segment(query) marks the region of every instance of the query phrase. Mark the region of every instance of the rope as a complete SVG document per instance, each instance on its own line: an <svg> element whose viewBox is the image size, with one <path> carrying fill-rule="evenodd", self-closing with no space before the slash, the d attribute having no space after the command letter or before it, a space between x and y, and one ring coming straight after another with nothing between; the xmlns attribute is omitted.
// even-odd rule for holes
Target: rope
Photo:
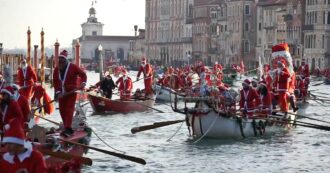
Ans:
<svg viewBox="0 0 330 173"><path fill-rule="evenodd" d="M107 143L99 136L98 136L94 130L92 129L93 134L101 141L103 141L101 142L110 148L114 150L122 153L125 154L126 152L119 150L111 146Z"/></svg>
<svg viewBox="0 0 330 173"><path fill-rule="evenodd" d="M171 137L166 140L167 142L171 141L172 138L178 133L181 128L183 124L183 122L182 122L178 129L176 131Z"/></svg>
<svg viewBox="0 0 330 173"><path fill-rule="evenodd" d="M211 125L203 135L197 140L193 142L195 144L199 142L201 140L207 135L211 128L213 128L214 125L218 117L219 116L216 116L213 121Z"/></svg>

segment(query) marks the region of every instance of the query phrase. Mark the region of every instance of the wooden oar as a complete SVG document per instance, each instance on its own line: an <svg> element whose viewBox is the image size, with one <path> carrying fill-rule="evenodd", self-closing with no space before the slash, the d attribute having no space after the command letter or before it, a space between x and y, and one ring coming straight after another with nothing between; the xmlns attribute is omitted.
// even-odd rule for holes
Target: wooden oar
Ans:
<svg viewBox="0 0 330 173"><path fill-rule="evenodd" d="M328 126L326 126L315 124L299 121L296 120L295 125L299 125L300 126L312 128L317 129L323 130L330 131L330 127ZM294 120L292 120L280 117L272 116L271 117L273 118L269 119L268 117L269 120L274 121L284 122L288 123L289 122ZM275 120L278 119L280 120ZM278 121L281 120L283 121ZM276 119L273 119L274 118Z"/></svg>
<svg viewBox="0 0 330 173"><path fill-rule="evenodd" d="M40 106L34 109L33 111L36 111L48 105L49 104L50 104L56 101L56 99L52 100L51 101ZM65 93L60 97L64 97L71 94L76 92L77 91L81 89L79 88L77 88L73 90Z"/></svg>
<svg viewBox="0 0 330 173"><path fill-rule="evenodd" d="M316 86L324 84L324 82L320 82L322 83L319 83L311 85L312 86Z"/></svg>
<svg viewBox="0 0 330 173"><path fill-rule="evenodd" d="M47 155L58 158L65 160L80 159L78 160L82 162L80 163L90 166L92 166L93 161L92 160L92 159L85 157L72 155L64 152L60 152L60 151L55 152L48 150L42 149L38 149L38 151L40 151L43 155Z"/></svg>
<svg viewBox="0 0 330 173"><path fill-rule="evenodd" d="M136 127L132 128L131 131L132 134L136 134L135 133L143 131L157 128L170 125L175 124L186 121L184 120L176 120L172 121L158 122L153 123L152 125L148 125Z"/></svg>
<svg viewBox="0 0 330 173"><path fill-rule="evenodd" d="M330 122L326 121L313 118L302 115L296 114L289 112L288 113L288 114L295 115L298 117L309 119L316 121L322 122L325 123L329 123L330 125Z"/></svg>
<svg viewBox="0 0 330 173"><path fill-rule="evenodd" d="M60 140L67 143L80 146L86 148L101 152L107 154L114 156L131 161L145 165L146 163L146 161L144 159L135 157L133 156L131 156L119 153L108 151L103 149L97 148L82 144L76 142L70 141L63 139L59 138L59 140Z"/></svg>
<svg viewBox="0 0 330 173"><path fill-rule="evenodd" d="M59 126L60 126L60 123L54 121L43 117L39 115L35 114L33 115L47 121Z"/></svg>

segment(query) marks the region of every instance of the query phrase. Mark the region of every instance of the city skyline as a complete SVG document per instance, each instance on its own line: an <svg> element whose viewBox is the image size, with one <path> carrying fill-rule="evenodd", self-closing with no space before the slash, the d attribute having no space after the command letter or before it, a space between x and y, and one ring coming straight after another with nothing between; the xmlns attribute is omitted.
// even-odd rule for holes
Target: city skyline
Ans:
<svg viewBox="0 0 330 173"><path fill-rule="evenodd" d="M92 0L48 0L46 5L44 0L32 0L28 1L22 0L0 0L0 20L3 24L0 28L0 41L5 49L26 49L27 45L27 35L26 33L29 26L32 33L31 36L32 45L40 45L40 33L43 27L45 34L45 47L49 47L53 46L57 38L62 47L66 47L71 46L72 40L81 36L81 24L85 22L89 16L88 11L92 4ZM134 31L133 26L137 25L144 30L145 10L145 0L97 0L96 3L93 1L96 12L96 16L100 22L104 24L104 35L121 35L134 36ZM39 15L41 13L44 15Z"/></svg>

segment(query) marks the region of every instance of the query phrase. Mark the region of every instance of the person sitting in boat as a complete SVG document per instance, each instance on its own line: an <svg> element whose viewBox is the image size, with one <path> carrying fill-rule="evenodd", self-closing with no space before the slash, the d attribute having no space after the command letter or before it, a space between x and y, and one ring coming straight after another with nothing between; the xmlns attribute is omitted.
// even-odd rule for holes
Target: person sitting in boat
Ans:
<svg viewBox="0 0 330 173"><path fill-rule="evenodd" d="M245 79L242 84L243 88L240 92L240 99L239 103L240 109L242 112L243 116L247 116L248 118L252 117L256 107L255 103L256 103L259 98L259 96L256 90L251 87L251 82L249 79Z"/></svg>
<svg viewBox="0 0 330 173"><path fill-rule="evenodd" d="M221 64L218 64L218 61L215 61L213 68L213 72L219 73L218 72L223 70L223 68Z"/></svg>
<svg viewBox="0 0 330 173"><path fill-rule="evenodd" d="M310 73L309 75L309 65L305 63L305 59L302 59L301 65L299 67L297 71L297 74L301 75L305 77L309 77Z"/></svg>
<svg viewBox="0 0 330 173"><path fill-rule="evenodd" d="M122 74L123 76L119 78L116 82L116 84L118 87L120 94L120 99L123 100L129 100L131 97L131 92L133 87L133 83L130 77L127 76L127 71L125 70L123 70Z"/></svg>
<svg viewBox="0 0 330 173"><path fill-rule="evenodd" d="M252 88L256 90L258 86L258 81L259 83L258 79L254 78L253 78L251 82Z"/></svg>
<svg viewBox="0 0 330 173"><path fill-rule="evenodd" d="M32 144L26 141L25 133L18 119L11 119L5 126L4 138L2 142L3 142L7 151L0 156L0 167L1 173L47 173L47 166L42 154L38 151L32 148Z"/></svg>
<svg viewBox="0 0 330 173"><path fill-rule="evenodd" d="M21 67L18 68L17 77L18 85L23 88L21 88L20 93L29 100L32 96L32 91L34 83L37 82L37 76L34 70L31 66L32 65L28 65L25 58L23 58L21 62Z"/></svg>
<svg viewBox="0 0 330 173"><path fill-rule="evenodd" d="M140 90L140 88L137 88L133 95L133 99L138 100L142 100L146 99L145 96L145 90Z"/></svg>
<svg viewBox="0 0 330 173"><path fill-rule="evenodd" d="M25 97L21 95L20 96L19 90L19 86L15 84L12 84L13 92L13 99L17 102L21 109L23 116L24 123L28 123L31 117L30 118L31 109L29 103L29 102L26 97Z"/></svg>
<svg viewBox="0 0 330 173"><path fill-rule="evenodd" d="M258 116L263 117L265 117L272 112L271 94L269 92L267 88L267 83L264 81L260 81L257 90L259 95L259 99L257 101L258 110L257 112L259 113Z"/></svg>
<svg viewBox="0 0 330 173"><path fill-rule="evenodd" d="M59 110L65 130L60 135L67 137L71 136L74 132L72 128L72 122L75 109L75 103L77 95L76 90L80 89L84 89L87 79L86 73L80 68L76 64L70 63L67 59L68 52L64 49L59 56L59 62L58 67L55 67L53 75L53 84L55 91L54 90L55 95L55 99L58 99L59 106ZM81 82L80 86L77 86L78 78L79 77L81 78Z"/></svg>
<svg viewBox="0 0 330 173"><path fill-rule="evenodd" d="M137 75L137 79L136 80L138 81L141 74L143 73L144 82L146 93L146 95L152 95L153 93L152 87L153 81L153 69L151 65L152 64L147 63L147 60L144 56L141 61L141 64Z"/></svg>
<svg viewBox="0 0 330 173"><path fill-rule="evenodd" d="M100 88L102 92L102 96L107 97L105 98L111 99L112 97L113 91L116 87L116 86L110 74L106 74L104 78L102 80L95 84L95 87L99 87Z"/></svg>
<svg viewBox="0 0 330 173"><path fill-rule="evenodd" d="M6 124L8 124L11 119L15 118L19 120L21 124L22 127L24 127L24 119L22 111L20 107L13 97L14 90L12 86L8 86L4 88L3 88L0 93L0 130L3 130L3 126Z"/></svg>

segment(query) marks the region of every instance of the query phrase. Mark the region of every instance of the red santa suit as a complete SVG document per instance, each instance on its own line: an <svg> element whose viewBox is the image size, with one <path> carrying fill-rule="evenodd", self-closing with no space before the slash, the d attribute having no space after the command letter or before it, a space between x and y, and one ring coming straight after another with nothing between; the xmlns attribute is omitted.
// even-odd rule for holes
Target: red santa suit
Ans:
<svg viewBox="0 0 330 173"><path fill-rule="evenodd" d="M259 98L258 102L256 102L258 106L261 111L260 113L262 113L264 115L270 114L272 109L272 106L271 95L267 87L267 83L264 81L260 81L262 82L259 82L260 87L261 85L265 87L266 87L267 91L267 93L265 94L261 93L261 90L258 91L259 97ZM266 110L267 109L269 110Z"/></svg>
<svg viewBox="0 0 330 173"><path fill-rule="evenodd" d="M255 103L257 102L259 98L258 93L251 87L247 90L242 89L240 92L240 99L239 104L241 111L242 109L246 111L248 116L252 118L254 110L256 107ZM243 81L245 84L250 85L250 81L247 79Z"/></svg>
<svg viewBox="0 0 330 173"><path fill-rule="evenodd" d="M116 85L117 85L120 92L120 99L123 100L129 100L131 97L131 92L133 87L133 83L130 77L126 76L126 73L123 74L125 75L121 77L116 81Z"/></svg>
<svg viewBox="0 0 330 173"><path fill-rule="evenodd" d="M19 120L20 122L22 127L24 127L24 117L21 109L17 102L13 99L13 88L14 87L8 86L0 91L2 92L0 93L5 93L9 95L11 98L9 101L9 103L2 106L0 106L0 130L2 130L4 125L8 123L10 120L15 118Z"/></svg>
<svg viewBox="0 0 330 173"><path fill-rule="evenodd" d="M278 102L282 112L287 112L289 108L288 104L287 93L289 91L290 83L289 78L290 80L290 75L289 71L287 67L282 68L284 69L277 69L277 71L275 77L274 85L278 94Z"/></svg>
<svg viewBox="0 0 330 173"><path fill-rule="evenodd" d="M21 109L23 117L23 121L26 123L28 123L29 119L29 115L31 110L30 107L28 100L23 96L18 93L14 96L14 100L17 102Z"/></svg>
<svg viewBox="0 0 330 173"><path fill-rule="evenodd" d="M22 67L18 68L17 77L18 85L21 87L20 94L27 98L28 100L31 98L32 94L33 85L36 81L37 83L37 76L35 72L31 66L32 65L27 65L26 67Z"/></svg>
<svg viewBox="0 0 330 173"><path fill-rule="evenodd" d="M23 152L16 155L13 155L8 152L5 153L0 156L0 167L1 173L13 173L17 172L40 173L46 173L47 169L47 167L44 159L42 154L38 151L32 149L32 145L31 144L24 141L25 137L25 134L22 127L18 124L18 120L14 119L10 121L10 123L6 125L6 129L3 141L4 144L9 143L13 143L15 144L24 146L24 150Z"/></svg>
<svg viewBox="0 0 330 173"><path fill-rule="evenodd" d="M69 62L67 62L67 64L65 68L65 71L60 73L58 66L54 69L53 80L54 87L56 95L61 93L64 94L71 91L75 90L78 86L77 87L78 77L82 78L81 79L82 83L86 83L87 79L85 72L76 65ZM75 103L77 95L76 93L72 93L70 94L59 98L58 103L59 101L59 111L65 128L71 128L73 115L74 113L75 107ZM66 58L66 53L63 51L60 56L60 58Z"/></svg>
<svg viewBox="0 0 330 173"><path fill-rule="evenodd" d="M307 64L301 64L298 69L297 72L299 75L304 75L302 76L309 77L310 76L309 71L309 65ZM304 63L304 62L305 61L301 62Z"/></svg>
<svg viewBox="0 0 330 173"><path fill-rule="evenodd" d="M153 71L152 66L148 63L146 63L146 59L144 57L142 60L142 64L139 69L137 76L137 78L139 78L141 74L142 73L143 73L145 89L147 95L153 94L152 88L153 80Z"/></svg>

